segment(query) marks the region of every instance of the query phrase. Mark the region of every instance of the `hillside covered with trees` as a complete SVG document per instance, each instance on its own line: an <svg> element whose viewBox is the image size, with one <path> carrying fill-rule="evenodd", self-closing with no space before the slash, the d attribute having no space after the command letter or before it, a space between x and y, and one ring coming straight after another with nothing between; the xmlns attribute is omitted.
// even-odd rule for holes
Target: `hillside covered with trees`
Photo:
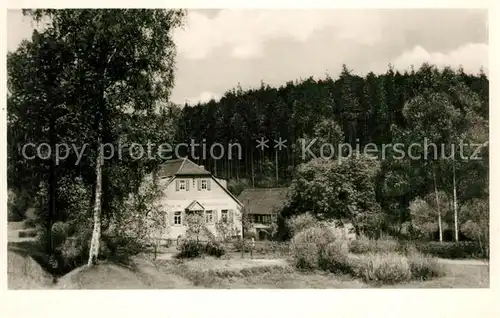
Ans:
<svg viewBox="0 0 500 318"><path fill-rule="evenodd" d="M338 144L346 143L361 150L368 144L376 145L379 166L375 170L362 172L367 177L373 175L372 189L373 200L380 209L383 222L376 227L399 233L412 222L412 213L418 215L420 226L437 233L437 217L432 216L440 209L442 231L448 232L447 238L451 240L454 210L471 210L471 206L488 199L488 99L489 79L481 69L477 74L467 74L462 69L440 68L425 63L418 68L400 72L390 66L385 74L369 73L363 77L353 74L345 64L339 77L291 81L280 87L271 87L263 83L260 88L244 90L239 86L229 91L218 101L213 100L192 107L187 105L176 110L177 142L206 141L207 149L212 143L241 144L242 160L230 160L228 155L216 160L210 157L203 159L202 154L194 152L193 160L208 167L218 175L231 180L232 190L238 193L243 187L266 187L289 186L297 175L297 166L313 158L301 156L300 138L310 141L317 137L317 142L311 147L319 157L318 147L323 143ZM413 143L419 144L420 148L415 147L422 159L400 158L389 151L381 152L383 145L392 145L402 143L407 147ZM308 206L303 202L297 205L302 208L290 213L298 213L315 208L310 205L322 198L313 196ZM280 137L287 142L288 147L279 151L273 145ZM462 147L469 156L460 156L460 142L481 145L476 147ZM257 148L261 136L271 140L269 148ZM424 140L437 145L437 150L424 148ZM323 171L315 166L310 172ZM368 201L371 195L362 195ZM477 147L479 153L472 158Z"/></svg>

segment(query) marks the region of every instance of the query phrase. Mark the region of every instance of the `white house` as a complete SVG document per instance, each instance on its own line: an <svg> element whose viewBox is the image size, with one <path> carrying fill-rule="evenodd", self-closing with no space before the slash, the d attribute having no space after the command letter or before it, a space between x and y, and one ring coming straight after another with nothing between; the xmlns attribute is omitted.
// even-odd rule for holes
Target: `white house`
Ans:
<svg viewBox="0 0 500 318"><path fill-rule="evenodd" d="M216 236L216 222L223 220L232 223L237 233L241 236L242 231L241 216L242 204L227 189L227 181L215 177L202 166L198 165L186 158L182 159L170 160L163 164L161 169L158 175L160 183L165 186L164 197L161 202L166 212L166 220L169 225L169 230L162 234L162 238L176 239L186 233L187 228L185 220L187 213L198 213L204 216L208 230Z"/></svg>

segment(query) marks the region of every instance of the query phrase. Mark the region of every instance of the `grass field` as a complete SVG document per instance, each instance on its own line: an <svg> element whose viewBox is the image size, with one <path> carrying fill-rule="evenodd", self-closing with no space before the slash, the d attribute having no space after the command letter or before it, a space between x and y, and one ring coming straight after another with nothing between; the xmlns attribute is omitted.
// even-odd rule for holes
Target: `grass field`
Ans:
<svg viewBox="0 0 500 318"><path fill-rule="evenodd" d="M216 259L210 258L180 261L181 260L153 260L146 256L136 257L130 265L126 267L110 263L103 263L93 268L81 267L59 278L55 284L50 276L30 257L11 250L8 254L8 275L9 289L150 289L223 288L227 289L260 288L268 289L279 288L283 289L304 288L373 288L373 286L347 276L328 274L321 272L306 273L300 272L289 266L284 259L243 259L239 258L225 259ZM386 288L489 288L489 267L483 264L445 263L446 276L438 279L427 281L415 281L403 284L382 286Z"/></svg>
<svg viewBox="0 0 500 318"><path fill-rule="evenodd" d="M282 289L305 288L372 288L375 287L352 277L319 272L308 273L297 271L284 258L255 252L251 260L248 253L243 260L240 253L230 253L221 259L207 258L181 261L172 258L175 247L169 248L154 261L149 254L138 257L127 267L109 263L103 263L93 268L81 267L55 280L32 257L39 260L44 257L39 251L32 249L31 238L19 238L18 233L24 229L22 222L9 222L8 227L9 250L8 255L8 289L127 289L214 288L236 289L247 288ZM428 281L413 281L408 283L382 286L384 288L489 288L489 267L486 262L470 260L441 260L445 267L446 276Z"/></svg>

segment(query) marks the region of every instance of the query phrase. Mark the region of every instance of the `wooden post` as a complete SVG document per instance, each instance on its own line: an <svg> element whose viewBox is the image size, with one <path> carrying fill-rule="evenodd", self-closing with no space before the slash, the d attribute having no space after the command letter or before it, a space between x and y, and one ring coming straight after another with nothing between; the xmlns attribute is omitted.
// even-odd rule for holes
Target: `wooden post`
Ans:
<svg viewBox="0 0 500 318"><path fill-rule="evenodd" d="M250 252L251 259L253 259L253 250L255 246L255 241L253 237L252 237L251 241L251 245Z"/></svg>
<svg viewBox="0 0 500 318"><path fill-rule="evenodd" d="M244 239L242 235L241 242L241 248L240 246L241 250L241 257L243 260L244 256Z"/></svg>

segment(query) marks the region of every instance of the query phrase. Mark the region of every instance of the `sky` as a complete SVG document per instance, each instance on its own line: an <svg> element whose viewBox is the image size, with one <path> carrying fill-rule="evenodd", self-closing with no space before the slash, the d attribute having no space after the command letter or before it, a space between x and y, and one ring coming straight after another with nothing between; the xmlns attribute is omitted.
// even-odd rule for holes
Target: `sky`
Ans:
<svg viewBox="0 0 500 318"><path fill-rule="evenodd" d="M481 67L488 73L488 10L442 9L381 9L265 10L189 10L185 27L176 31L173 36L178 49L176 78L171 100L178 104L204 102L213 98L218 99L227 91L240 84L243 89L260 86L261 81L272 86L279 86L289 81L307 77L323 78L328 74L334 79L339 73L343 63L356 74L363 75L370 71L377 73L385 72L390 62L397 70L407 69L413 65L417 67L426 62L440 66L463 67L466 72L477 73ZM34 25L27 17L23 17L20 10L9 10L7 22L7 47L9 51L15 50L22 40L30 38Z"/></svg>

